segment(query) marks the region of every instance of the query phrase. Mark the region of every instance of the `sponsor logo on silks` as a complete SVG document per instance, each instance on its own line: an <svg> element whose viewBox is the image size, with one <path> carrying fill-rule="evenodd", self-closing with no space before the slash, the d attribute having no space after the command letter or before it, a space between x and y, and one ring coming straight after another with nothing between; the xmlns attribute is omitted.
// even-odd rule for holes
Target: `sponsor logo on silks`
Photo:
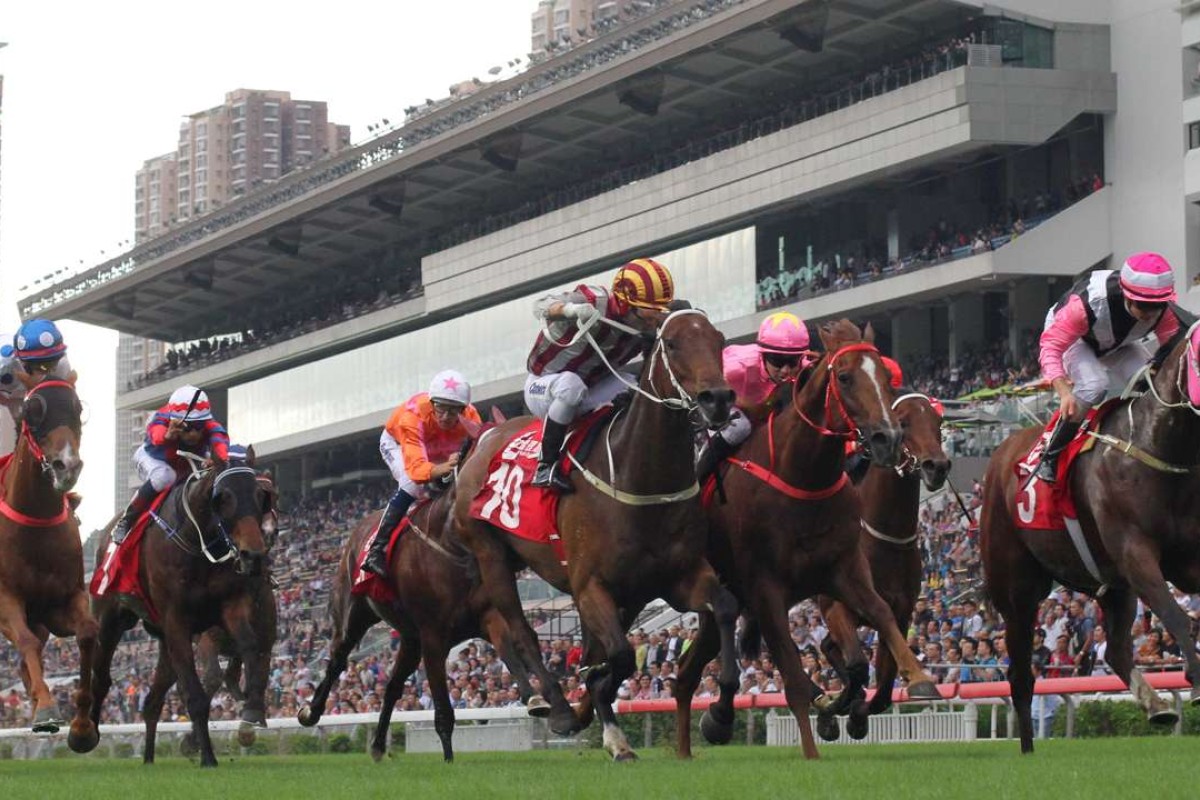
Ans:
<svg viewBox="0 0 1200 800"><path fill-rule="evenodd" d="M502 461L512 461L522 458L536 458L540 450L540 442L534 430L513 438L502 452Z"/></svg>
<svg viewBox="0 0 1200 800"><path fill-rule="evenodd" d="M534 383L528 387L528 394L538 396L546 394L546 386L539 383Z"/></svg>

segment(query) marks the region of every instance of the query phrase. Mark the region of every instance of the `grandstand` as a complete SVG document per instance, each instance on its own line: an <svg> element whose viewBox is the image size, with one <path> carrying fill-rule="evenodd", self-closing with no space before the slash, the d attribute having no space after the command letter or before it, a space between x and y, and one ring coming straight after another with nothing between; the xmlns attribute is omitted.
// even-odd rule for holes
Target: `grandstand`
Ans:
<svg viewBox="0 0 1200 800"><path fill-rule="evenodd" d="M751 335L765 308L784 307L812 321L846 315L874 322L884 347L905 363L960 364L987 349L1003 365L1020 368L1048 306L1077 275L1138 249L1157 248L1179 267L1181 296L1193 306L1200 170L1196 148L1181 157L1180 135L1199 125L1200 15L1136 14L1136 0L1099 4L1086 0L682 0L656 3L653 13L472 94L411 115L405 126L248 194L230 205L21 300L21 313L76 319L179 345L183 358L118 390L119 410L153 409L180 382L203 385L238 441L252 442L294 508L366 509L385 478L377 453L377 431L391 409L447 365L462 370L474 384L476 403L519 409L525 357L534 329L530 298L589 277L604 278L625 258L650 254L672 267L682 296L705 309L732 340ZM285 560L304 589L296 603L315 603L339 539L330 534L304 542ZM1180 120L1181 84L1185 130L1140 120ZM561 621L553 636L573 635Z"/></svg>

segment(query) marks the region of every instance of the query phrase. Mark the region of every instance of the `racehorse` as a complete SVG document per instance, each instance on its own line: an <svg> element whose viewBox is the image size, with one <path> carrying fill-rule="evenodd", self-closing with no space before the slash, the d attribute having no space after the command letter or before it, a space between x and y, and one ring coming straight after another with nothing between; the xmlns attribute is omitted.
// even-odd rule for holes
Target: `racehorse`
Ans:
<svg viewBox="0 0 1200 800"><path fill-rule="evenodd" d="M69 729L68 746L75 752L89 752L100 739L90 716L94 711L91 681L98 627L89 610L82 569L82 551L77 520L70 511L66 496L78 479L83 463L79 455L82 407L75 390L75 373L66 380L41 380L17 372L28 391L18 416L20 427L16 448L0 474L0 610L0 632L13 643L21 658L20 676L33 706L33 732L56 733L62 721L44 678L42 654L48 635L75 636L80 651L80 687L75 697L76 712Z"/></svg>
<svg viewBox="0 0 1200 800"><path fill-rule="evenodd" d="M891 406L894 399L869 325L865 335L847 319L820 328L825 354L793 388L787 403L751 434L723 475L727 503L712 502L707 510L711 529L709 557L760 627L783 677L785 697L799 725L804 756L818 758L807 711L815 688L803 670L789 631L788 608L806 597L824 593L838 599L878 629L897 660L912 696L937 697L937 688L915 660L884 601L873 590L866 559L859 545L861 510L859 498L844 473L845 439L860 435L878 464L897 464L903 434ZM699 634L681 662L677 690L677 752L681 758L691 757L691 701L703 669L718 649L710 613L701 613ZM735 684L725 687L701 720L701 731L710 742L723 743L730 739ZM859 685L866 683L867 663L856 638L847 643L849 671ZM746 649L757 648L757 639L742 642Z"/></svg>
<svg viewBox="0 0 1200 800"><path fill-rule="evenodd" d="M179 678L202 767L216 766L208 726L210 698L201 684L193 653L193 637L218 625L235 643L245 670L245 699L238 736L244 746L254 743L256 727L266 727L265 696L271 651L276 637L276 609L261 521L270 514L275 496L256 479L253 448L248 448L246 460L231 458L228 463L218 462L175 486L147 527L140 541L140 581L159 620L143 620L147 631L160 641L159 659L142 714L146 723L145 763L153 763L157 724L166 692ZM100 649L93 681L97 701L91 718L99 725L99 710L112 682L110 669L112 654L123 632L133 627L140 617L128 600L109 594L92 602L100 627ZM98 545L98 561L102 560L108 547L111 525Z"/></svg>
<svg viewBox="0 0 1200 800"><path fill-rule="evenodd" d="M509 664L513 664L506 623L480 593L472 555L445 528L453 498L446 493L411 510L408 525L393 548L389 568L396 602L386 603L351 593L353 568L365 541L378 524L382 512L378 510L357 523L343 547L329 600L333 629L326 672L308 705L299 711L298 720L305 726L315 725L324 713L326 702L348 659L369 628L382 619L400 633L401 641L385 691L370 754L377 762L386 754L388 729L394 706L402 694L404 682L425 655L425 667L435 709L435 726L446 762L453 761L452 736L455 719L447 685L446 655L453 643L485 634ZM526 701L534 693L523 671L512 672Z"/></svg>
<svg viewBox="0 0 1200 800"><path fill-rule="evenodd" d="M661 596L677 609L713 609L720 628L723 650L721 682L735 690L738 682L734 646L736 600L721 584L705 556L707 529L694 475L692 422L698 414L707 425L722 425L728 418L734 397L721 372L723 337L703 313L678 304L664 318L651 342L631 401L601 426L598 445L575 465L576 491L558 499L557 524L567 562L564 567L553 546L515 537L470 515L471 502L484 485L493 456L531 421L528 417L513 420L485 435L460 471L452 525L479 561L484 592L507 621L519 654L527 669L536 670L541 660L533 633L523 615L513 576L514 568L525 564L554 586L573 595L587 640L587 662L597 664L586 672L586 686L602 722L604 746L621 762L635 757L611 710L619 684L634 672L636 660L625 633L628 620L653 599ZM556 680L542 681L542 688L551 706L550 725L558 733L573 733L582 727Z"/></svg>
<svg viewBox="0 0 1200 800"><path fill-rule="evenodd" d="M952 464L941 446L941 417L924 394L904 392L891 404L904 431L904 459L895 467L870 466L858 487L862 505L860 544L867 560L875 590L887 604L900 631L908 629L922 577L922 563L918 545L918 518L921 483L931 492L943 487ZM852 703L847 728L850 737L862 739L867 733L867 714L879 714L891 707L897 664L889 648L878 648L876 664L876 693L869 704L845 695ZM822 641L822 649L847 686L849 682L841 643L857 636L858 618L842 603L822 595L818 599L829 634ZM836 740L838 732L833 708L819 714L817 732L827 741Z"/></svg>
<svg viewBox="0 0 1200 800"><path fill-rule="evenodd" d="M1175 603L1165 581L1188 593L1200 592L1200 403L1200 391L1189 391L1197 375L1196 325L1159 348L1147 375L1147 393L1121 400L1102 420L1094 448L1079 455L1067 479L1088 556L1081 555L1066 532L1019 530L1011 514L1032 512L1037 497L1033 483L1015 474L1014 465L1026 455L1043 431L1035 426L1013 434L994 452L987 470L981 525L981 551L987 591L1006 622L1006 640L1011 661L1008 677L1019 724L1022 753L1033 752L1031 707L1034 679L1031 671L1032 639L1038 605L1055 581L1095 597L1102 609L1109 642L1105 657L1112 670L1127 684L1152 723L1175 724L1178 716L1133 667L1131 628L1138 596L1156 613L1184 651L1191 703L1200 704L1200 663L1186 613Z"/></svg>

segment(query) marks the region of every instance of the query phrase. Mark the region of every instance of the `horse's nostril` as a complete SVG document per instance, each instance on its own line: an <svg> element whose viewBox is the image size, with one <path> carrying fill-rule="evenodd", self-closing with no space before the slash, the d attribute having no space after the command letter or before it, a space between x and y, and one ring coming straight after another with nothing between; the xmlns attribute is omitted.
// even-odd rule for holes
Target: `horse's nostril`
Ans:
<svg viewBox="0 0 1200 800"><path fill-rule="evenodd" d="M66 467L65 463L60 459L56 459L52 461L52 466L55 470L60 471L65 471Z"/></svg>

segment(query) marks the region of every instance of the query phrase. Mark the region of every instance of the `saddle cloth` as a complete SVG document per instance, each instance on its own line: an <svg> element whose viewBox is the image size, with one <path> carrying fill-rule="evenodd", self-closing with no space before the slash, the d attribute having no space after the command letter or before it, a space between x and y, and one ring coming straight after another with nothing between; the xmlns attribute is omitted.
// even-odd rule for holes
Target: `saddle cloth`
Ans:
<svg viewBox="0 0 1200 800"><path fill-rule="evenodd" d="M566 557L557 526L557 507L560 496L554 491L530 485L536 471L543 427L541 420L533 420L522 429L491 458L486 479L469 507L471 517L491 524L523 539L552 546L560 563L566 565ZM573 425L565 446L567 452L578 455L582 449L592 441L591 432L612 413L612 406L604 406L586 414ZM565 457L559 464L560 474L569 474L573 466Z"/></svg>
<svg viewBox="0 0 1200 800"><path fill-rule="evenodd" d="M96 566L89 585L89 592L96 597L104 597L114 593L141 617L155 624L159 623L159 615L141 582L140 571L140 543L151 521L151 515L161 507L172 489L167 489L160 493L151 504L148 511L142 514L132 527L125 539L119 546L110 541L104 556Z"/></svg>
<svg viewBox="0 0 1200 800"><path fill-rule="evenodd" d="M1065 526L1064 517L1074 521L1078 516L1070 490L1069 474L1076 458L1093 447L1095 440L1086 432L1097 430L1105 417L1118 401L1112 399L1090 410L1073 439L1060 456L1057 466L1057 481L1051 486L1033 476L1060 414L1055 412L1041 435L1024 458L1017 461L1014 468L1018 481L1018 490L1015 497L1012 518L1019 528L1035 530L1063 530Z"/></svg>
<svg viewBox="0 0 1200 800"><path fill-rule="evenodd" d="M393 604L398 598L394 587L391 581L364 570L362 566L373 542L379 533L378 529L365 539L354 559L351 575L351 595L365 596L384 604ZM412 507L409 513L389 532L389 541L386 551L385 560L390 564L394 550L403 533L410 527L412 516L421 508L432 501L428 498L423 498Z"/></svg>

